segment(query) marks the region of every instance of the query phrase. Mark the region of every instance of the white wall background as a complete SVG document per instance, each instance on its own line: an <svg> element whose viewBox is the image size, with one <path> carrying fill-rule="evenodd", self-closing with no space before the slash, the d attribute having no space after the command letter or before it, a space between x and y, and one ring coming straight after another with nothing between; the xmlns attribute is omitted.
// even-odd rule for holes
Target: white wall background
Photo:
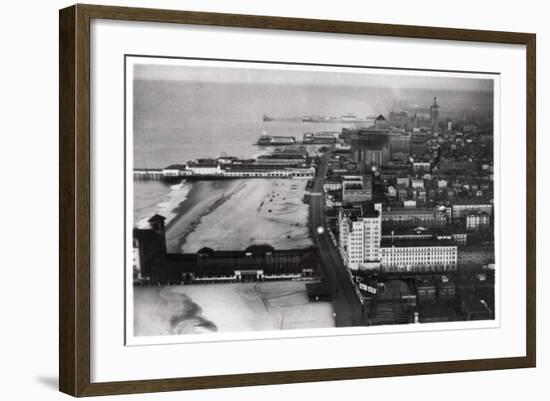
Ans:
<svg viewBox="0 0 550 401"><path fill-rule="evenodd" d="M58 225L57 219L58 163L58 9L73 3L61 0L35 1L5 1L0 16L0 40L2 56L0 63L0 163L1 179L0 206L3 226L0 232L0 375L0 394L2 399L56 400L67 397L57 391ZM549 239L550 212L543 207L550 199L550 185L544 175L550 168L550 159L543 157L550 146L545 110L549 109L550 33L545 2L529 0L511 2L462 0L453 2L392 0L382 2L346 1L331 2L288 0L253 1L249 0L192 0L126 1L94 1L105 4L329 19L531 32L537 33L538 59L538 229L538 368L533 369L304 384L127 396L120 396L115 399L158 400L256 400L305 399L332 400L344 397L397 399L454 400L491 398L497 400L520 399L547 400L548 387L544 383L550 373L550 350L544 340L550 319L547 314L550 298L543 292L546 276L544 267L550 262L550 253L543 250Z"/></svg>

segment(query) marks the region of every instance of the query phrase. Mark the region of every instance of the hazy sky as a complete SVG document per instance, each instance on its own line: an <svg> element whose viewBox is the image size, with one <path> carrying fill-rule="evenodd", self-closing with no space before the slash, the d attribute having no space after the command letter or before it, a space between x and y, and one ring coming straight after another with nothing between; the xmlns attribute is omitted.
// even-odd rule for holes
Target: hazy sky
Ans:
<svg viewBox="0 0 550 401"><path fill-rule="evenodd" d="M379 74L376 70L359 68L343 71L323 71L276 69L275 65L243 63L245 64L233 63L234 67L168 65L159 65L135 64L134 69L134 78L138 80L156 80L190 82L267 84L281 85L324 86L355 87L374 87L394 89L452 90L467 91L492 91L493 84L491 79L478 79L451 77L444 77L431 75L415 76L400 74L399 70L394 70L387 74ZM259 68L263 65L269 68Z"/></svg>
<svg viewBox="0 0 550 401"><path fill-rule="evenodd" d="M378 70L360 68L346 69L326 67L321 71L309 66L286 66L279 64L259 64L235 62L228 63L204 62L182 65L166 63L159 64L157 59L154 63L134 64L134 86L135 124L140 125L149 125L153 119L163 124L183 124L198 118L203 122L224 119L241 119L260 120L263 114L279 117L294 117L308 115L336 116L347 113L354 113L362 117L388 113L396 100L405 101L415 107L428 108L436 96L441 107L441 115L462 110L487 110L493 108L493 81L490 76L486 79L451 76L436 76L432 73L409 75L403 71L385 70L385 74Z"/></svg>

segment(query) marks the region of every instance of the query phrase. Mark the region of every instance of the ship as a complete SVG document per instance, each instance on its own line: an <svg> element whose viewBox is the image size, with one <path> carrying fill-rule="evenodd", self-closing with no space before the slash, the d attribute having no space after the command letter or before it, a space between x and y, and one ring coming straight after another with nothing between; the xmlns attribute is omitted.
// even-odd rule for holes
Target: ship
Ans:
<svg viewBox="0 0 550 401"><path fill-rule="evenodd" d="M265 122L274 121L274 118L271 117L266 114L264 114L262 120Z"/></svg>
<svg viewBox="0 0 550 401"><path fill-rule="evenodd" d="M367 118L358 117L356 114L351 113L347 113L338 117L330 116L303 116L301 119L302 122L310 122L317 123L322 122L345 123L362 122L366 122L370 120Z"/></svg>
<svg viewBox="0 0 550 401"><path fill-rule="evenodd" d="M322 119L318 116L305 116L303 117L302 118L302 122L320 122L321 120Z"/></svg>

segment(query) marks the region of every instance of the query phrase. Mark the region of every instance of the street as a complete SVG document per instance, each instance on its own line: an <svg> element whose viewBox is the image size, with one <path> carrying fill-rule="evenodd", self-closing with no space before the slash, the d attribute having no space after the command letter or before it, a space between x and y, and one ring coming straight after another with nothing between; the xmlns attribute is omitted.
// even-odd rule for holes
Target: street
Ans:
<svg viewBox="0 0 550 401"><path fill-rule="evenodd" d="M337 327L357 326L362 324L361 309L361 302L338 251L331 240L326 228L325 221L323 187L332 150L328 151L322 156L311 193L320 194L322 196L310 196L310 219L312 231L312 237L315 244L318 249L321 266L326 282L329 288L334 305L336 314L335 321ZM317 227L325 227L324 233L319 234Z"/></svg>

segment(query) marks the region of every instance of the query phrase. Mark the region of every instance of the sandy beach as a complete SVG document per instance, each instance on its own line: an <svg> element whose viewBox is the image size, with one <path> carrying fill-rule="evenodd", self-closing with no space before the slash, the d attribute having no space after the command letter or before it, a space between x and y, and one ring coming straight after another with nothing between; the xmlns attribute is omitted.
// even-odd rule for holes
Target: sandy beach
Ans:
<svg viewBox="0 0 550 401"><path fill-rule="evenodd" d="M148 224L147 220L153 215L157 213L165 217L167 225L177 215L176 210L178 206L185 201L192 187L191 183L185 183L174 190L169 184L158 181L134 181L134 223L136 227L143 228L147 228Z"/></svg>
<svg viewBox="0 0 550 401"><path fill-rule="evenodd" d="M234 180L222 193L210 191L207 197L191 211L187 211L180 220L188 222L185 231L185 240L182 244L181 252L195 252L203 247L209 247L216 250L244 249L252 244L269 244L278 249L301 248L312 244L307 223L309 206L303 202L306 184L306 180L272 179L251 179L247 180ZM178 220L178 232L182 229ZM196 209L202 209L198 214Z"/></svg>
<svg viewBox="0 0 550 401"><path fill-rule="evenodd" d="M286 281L280 282L209 284L163 287L134 287L134 333L138 336L211 333L216 332L233 332L334 327L331 304L327 302L309 302L304 281Z"/></svg>
<svg viewBox="0 0 550 401"><path fill-rule="evenodd" d="M201 222L202 217L211 213L243 188L245 180L222 180L218 181L199 181L187 184L193 186L182 202L177 205L171 211L175 216L167 225L167 247L168 251L178 253L182 251L182 247L187 237Z"/></svg>

